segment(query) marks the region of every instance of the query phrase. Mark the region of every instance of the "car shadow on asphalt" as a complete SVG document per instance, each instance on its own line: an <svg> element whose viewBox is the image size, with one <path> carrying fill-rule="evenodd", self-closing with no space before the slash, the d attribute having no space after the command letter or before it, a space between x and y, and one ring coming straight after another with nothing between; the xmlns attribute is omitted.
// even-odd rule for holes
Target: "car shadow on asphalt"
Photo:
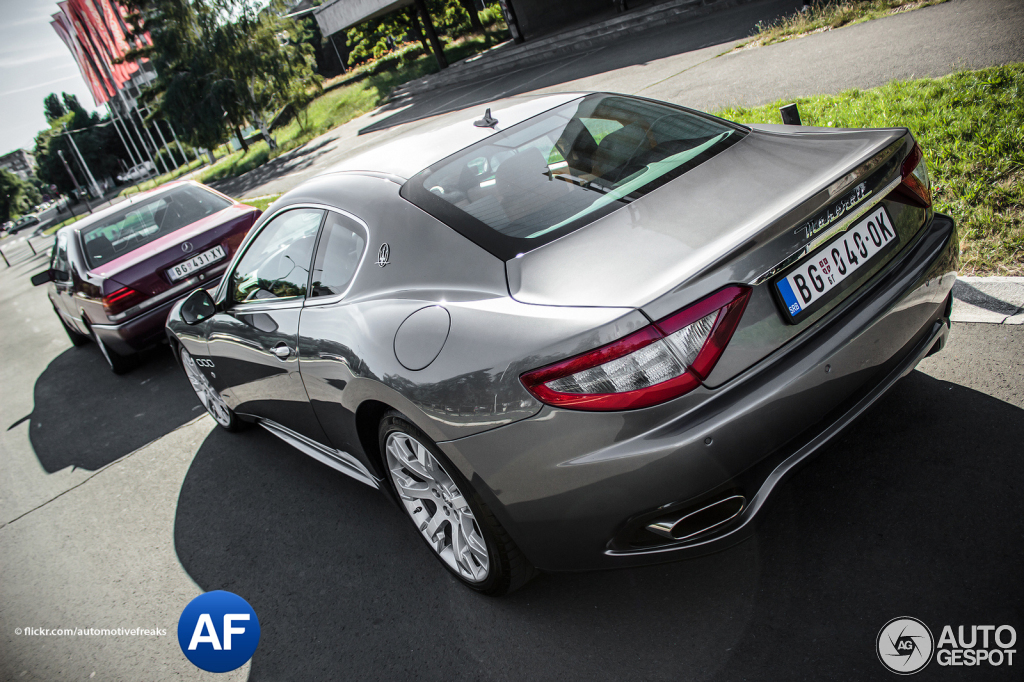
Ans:
<svg viewBox="0 0 1024 682"><path fill-rule="evenodd" d="M138 365L124 376L113 375L96 344L90 343L80 347L73 347L56 357L37 379L34 388L34 407L31 414L15 422L7 430L29 419L29 440L42 466L49 474L70 466L91 470L96 470L164 435L201 414L202 407L186 378L166 346L159 346L140 354Z"/></svg>
<svg viewBox="0 0 1024 682"><path fill-rule="evenodd" d="M876 632L891 618L912 614L932 626L935 637L944 623L1019 623L1024 567L1024 505L1019 483L1024 479L1024 410L976 391L914 372L776 492L753 538L726 551L703 558L643 568L587 573L542 575L506 599L487 599L457 584L435 560L399 509L382 495L315 462L258 429L234 435L217 428L201 446L182 485L176 513L174 546L181 564L204 590L226 589L242 596L255 608L263 634L251 668L250 680L353 678L645 680L714 679L867 679L884 675L874 653Z"/></svg>

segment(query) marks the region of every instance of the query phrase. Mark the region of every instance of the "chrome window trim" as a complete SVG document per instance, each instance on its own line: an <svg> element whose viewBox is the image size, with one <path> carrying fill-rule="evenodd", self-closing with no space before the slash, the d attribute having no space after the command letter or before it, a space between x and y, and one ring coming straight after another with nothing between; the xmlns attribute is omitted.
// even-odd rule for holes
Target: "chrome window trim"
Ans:
<svg viewBox="0 0 1024 682"><path fill-rule="evenodd" d="M864 202L851 213L834 226L815 238L774 266L749 282L753 286L759 285L770 279L822 245L836 235L846 230L857 220L880 203L884 198L902 182L902 176L897 176L887 185L876 192L873 197L871 192Z"/></svg>
<svg viewBox="0 0 1024 682"><path fill-rule="evenodd" d="M226 302L229 283L239 261L247 251L251 244L276 217L288 211L300 209L331 210L331 207L324 205L302 203L304 204L294 204L283 207L271 214L263 214L257 222L262 221L258 228L255 224L250 230L229 263L214 297L215 303L221 303ZM251 302L243 302L233 305L231 310ZM323 216L317 234L317 241L319 238L319 231L323 225ZM292 302L299 297L286 299ZM315 256L316 244L311 258Z"/></svg>
<svg viewBox="0 0 1024 682"><path fill-rule="evenodd" d="M370 243L370 230L365 221L345 210L329 205L309 202L286 205L272 213L261 215L259 228L250 230L229 263L215 294L214 299L218 304L226 301L228 283L238 262L252 242L265 227L279 215L290 210L303 209L323 210L340 214L353 220L362 226L366 233L366 245L360 260L347 288L342 294L326 297L312 299L308 296L287 299L288 304L297 302L301 305L324 305L338 302L349 293L363 266ZM315 260L325 220L322 220L313 251L310 271ZM253 301L232 306L232 311L243 305L251 305ZM259 305L269 305L269 302L260 302ZM278 308L286 306L274 306Z"/></svg>
<svg viewBox="0 0 1024 682"><path fill-rule="evenodd" d="M347 296L362 269L366 256L369 251L370 239L370 231L368 225L362 220L353 214L342 209L330 208L329 210L351 219L363 228L365 235L365 241L364 248L356 268L345 289L342 293L323 297L310 297L311 290L307 294L303 305L308 307L327 305L339 302ZM315 264L326 219L318 236L313 256L313 263Z"/></svg>

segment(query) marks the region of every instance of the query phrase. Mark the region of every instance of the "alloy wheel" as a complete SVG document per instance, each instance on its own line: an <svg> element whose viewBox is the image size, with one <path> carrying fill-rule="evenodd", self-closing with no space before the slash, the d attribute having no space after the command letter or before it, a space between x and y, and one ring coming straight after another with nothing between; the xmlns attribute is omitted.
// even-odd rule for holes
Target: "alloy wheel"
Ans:
<svg viewBox="0 0 1024 682"><path fill-rule="evenodd" d="M454 481L427 448L415 438L402 432L389 433L385 445L388 468L402 504L423 536L448 567L469 582L481 582L487 579L490 567L487 545L476 518L466 499Z"/></svg>
<svg viewBox="0 0 1024 682"><path fill-rule="evenodd" d="M190 354L186 349L182 348L180 352L181 361L187 376L194 390L201 402L208 412L222 427L230 429L232 424L232 415L227 405L199 368Z"/></svg>

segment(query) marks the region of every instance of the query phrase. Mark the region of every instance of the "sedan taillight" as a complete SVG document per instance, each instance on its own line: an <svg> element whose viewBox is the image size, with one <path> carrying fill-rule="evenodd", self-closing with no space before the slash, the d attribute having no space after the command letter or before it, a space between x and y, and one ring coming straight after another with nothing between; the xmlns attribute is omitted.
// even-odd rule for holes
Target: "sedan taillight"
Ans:
<svg viewBox="0 0 1024 682"><path fill-rule="evenodd" d="M915 142L913 149L904 160L901 167L902 181L894 193L904 203L909 203L926 209L932 205L929 176L921 147Z"/></svg>
<svg viewBox="0 0 1024 682"><path fill-rule="evenodd" d="M103 297L102 302L104 309L108 315L116 315L145 300L146 296L129 287L123 287Z"/></svg>
<svg viewBox="0 0 1024 682"><path fill-rule="evenodd" d="M691 306L612 343L567 360L522 374L521 380L525 387L541 401L554 406L580 410L604 411L636 409L664 402L693 390L708 376L720 357L737 326L750 294L748 287L731 286Z"/></svg>

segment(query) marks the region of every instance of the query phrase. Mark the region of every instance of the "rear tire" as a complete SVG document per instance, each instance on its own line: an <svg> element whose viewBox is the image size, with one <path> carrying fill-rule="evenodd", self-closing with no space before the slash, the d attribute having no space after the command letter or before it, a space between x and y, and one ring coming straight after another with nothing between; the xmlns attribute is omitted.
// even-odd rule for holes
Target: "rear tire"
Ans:
<svg viewBox="0 0 1024 682"><path fill-rule="evenodd" d="M434 555L450 573L471 589L492 596L507 594L526 584L537 572L469 483L449 461L431 439L397 411L388 411L379 425L379 445L392 492Z"/></svg>

